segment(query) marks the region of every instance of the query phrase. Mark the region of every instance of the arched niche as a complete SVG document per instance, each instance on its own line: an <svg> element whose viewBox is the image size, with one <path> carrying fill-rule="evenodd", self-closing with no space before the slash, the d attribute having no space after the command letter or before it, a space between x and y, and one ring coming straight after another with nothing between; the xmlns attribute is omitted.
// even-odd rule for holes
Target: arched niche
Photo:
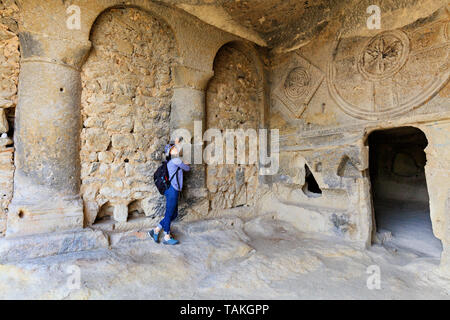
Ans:
<svg viewBox="0 0 450 320"><path fill-rule="evenodd" d="M206 92L206 129L219 130L224 138L227 130L244 130L245 148L245 163L238 164L238 140L235 141L235 156L233 162L226 165L227 160L225 152L222 160L215 164L209 163L206 168L206 181L211 209L224 209L255 204L258 184L258 159L254 162L250 158L249 147L257 148L258 142L259 129L264 127L266 97L265 92L264 70L257 51L253 45L239 41L235 41L224 44L218 51L213 63L214 76L208 84ZM247 130L253 131L254 135L247 135Z"/></svg>
<svg viewBox="0 0 450 320"><path fill-rule="evenodd" d="M151 13L134 6L109 8L96 19L90 34L92 49L81 71L82 84L81 111L82 118L81 145L81 192L85 206L85 220L87 225L94 223L99 208L107 201L115 208L113 218L118 221L126 220L128 215L123 204L140 201L146 204L147 214L152 214L151 209L159 197L151 176L160 163L161 149L169 141L170 133L169 125L174 84L173 68L178 64L178 52L174 32L167 23Z"/></svg>

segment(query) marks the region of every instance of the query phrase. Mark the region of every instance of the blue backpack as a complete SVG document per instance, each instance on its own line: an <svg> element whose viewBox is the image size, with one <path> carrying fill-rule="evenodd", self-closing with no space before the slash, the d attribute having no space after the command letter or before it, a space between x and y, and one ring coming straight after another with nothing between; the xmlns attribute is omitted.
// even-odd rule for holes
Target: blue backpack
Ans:
<svg viewBox="0 0 450 320"><path fill-rule="evenodd" d="M178 171L180 168L179 167L170 179L169 176L168 169L167 167L168 161L163 161L162 165L158 168L154 174L154 182L160 194L164 195L166 190L170 188L171 182L173 178L177 175Z"/></svg>

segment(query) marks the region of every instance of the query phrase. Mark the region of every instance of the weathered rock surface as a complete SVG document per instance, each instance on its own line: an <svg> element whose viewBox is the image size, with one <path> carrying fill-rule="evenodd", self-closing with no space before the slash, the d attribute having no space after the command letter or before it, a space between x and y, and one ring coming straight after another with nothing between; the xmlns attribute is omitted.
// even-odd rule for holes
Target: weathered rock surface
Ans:
<svg viewBox="0 0 450 320"><path fill-rule="evenodd" d="M107 237L100 231L96 231L88 229L69 232L57 233L51 233L43 235L36 235L20 237L9 239L0 239L0 259L1 263L22 261L39 257L43 257L97 249L100 248L107 248L109 244Z"/></svg>
<svg viewBox="0 0 450 320"><path fill-rule="evenodd" d="M439 273L438 260L419 256L406 251L395 252L380 246L374 246L370 251L363 251L351 243L310 233L300 233L289 224L266 216L245 222L235 217L175 225L175 233L182 245L169 248L149 240L119 243L110 250L103 249L87 252L72 253L58 256L0 265L0 298L65 299L317 299L448 299L450 292L449 281ZM367 286L368 266L377 265L381 268L381 290L369 290ZM80 288L73 287L74 270L79 270Z"/></svg>

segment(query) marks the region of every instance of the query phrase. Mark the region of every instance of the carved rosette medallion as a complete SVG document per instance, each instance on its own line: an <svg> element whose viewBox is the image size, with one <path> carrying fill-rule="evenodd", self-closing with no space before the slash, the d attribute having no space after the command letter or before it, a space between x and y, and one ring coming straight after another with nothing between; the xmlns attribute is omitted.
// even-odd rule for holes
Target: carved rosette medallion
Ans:
<svg viewBox="0 0 450 320"><path fill-rule="evenodd" d="M342 39L338 42L327 72L327 82L330 94L344 112L356 118L368 120L376 120L389 119L409 112L420 107L446 84L450 75L449 61L450 51L450 44L448 36L448 29L449 21L441 20L425 24L418 27L406 27L402 30L397 30L382 32L367 40L351 39Z"/></svg>
<svg viewBox="0 0 450 320"><path fill-rule="evenodd" d="M316 67L304 58L296 53L289 64L278 67L280 68L275 72L277 75L275 81L276 85L272 95L280 101L281 101L287 113L295 118L301 118L303 112L324 79L324 74Z"/></svg>
<svg viewBox="0 0 450 320"><path fill-rule="evenodd" d="M376 81L385 79L391 77L403 67L407 59L409 52L409 39L405 33L398 30L382 33L370 39L361 52L357 65L359 71L366 79Z"/></svg>

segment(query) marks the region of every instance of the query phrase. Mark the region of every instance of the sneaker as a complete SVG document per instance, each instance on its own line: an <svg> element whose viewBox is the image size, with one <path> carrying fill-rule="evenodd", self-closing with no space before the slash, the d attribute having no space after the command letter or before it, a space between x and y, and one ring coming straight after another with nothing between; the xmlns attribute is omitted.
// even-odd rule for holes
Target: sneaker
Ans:
<svg viewBox="0 0 450 320"><path fill-rule="evenodd" d="M172 238L168 239L170 240L163 240L163 244L166 245L175 245L179 244L179 241Z"/></svg>
<svg viewBox="0 0 450 320"><path fill-rule="evenodd" d="M155 232L152 228L148 233L149 236L153 238L153 240L157 243L159 243L158 236L159 238L159 233L155 233Z"/></svg>

